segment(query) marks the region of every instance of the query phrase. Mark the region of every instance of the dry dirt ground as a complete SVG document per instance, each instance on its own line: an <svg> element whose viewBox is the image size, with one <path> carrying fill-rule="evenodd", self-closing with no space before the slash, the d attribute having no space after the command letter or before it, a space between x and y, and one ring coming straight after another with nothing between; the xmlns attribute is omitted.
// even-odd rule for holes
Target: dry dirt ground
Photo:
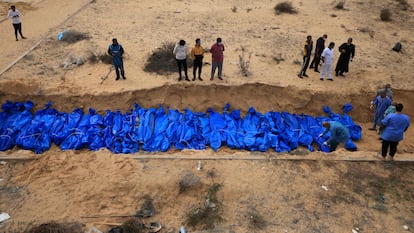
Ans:
<svg viewBox="0 0 414 233"><path fill-rule="evenodd" d="M86 109L92 107L102 113L107 109L126 111L136 102L145 107L168 106L179 109L189 108L195 111L206 111L209 106L221 111L227 102L244 113L252 106L259 111L284 111L318 116L323 114L322 107L327 104L338 113L347 101L355 107L350 116L363 127L363 139L357 143L359 150L353 153L340 149L333 153L308 152L301 148L289 155L271 152L253 153L222 148L218 151L170 151L161 156L142 152L132 155L113 155L106 151L61 151L55 147L41 155L18 149L2 152L0 157L36 157L29 161L10 161L0 167L0 212L8 212L12 219L0 226L0 232L23 232L32 226L54 220L60 222L78 222L85 225L85 230L94 225L102 230L109 230L107 223L123 223L123 218L109 218L90 219L83 216L133 214L142 204L147 194L153 199L155 214L145 222L158 221L164 225L162 232L178 232L179 225L185 225L192 232L202 232L204 225L190 226L187 217L206 202L206 191L218 183L221 187L217 193L221 220L206 232L350 232L358 227L358 232L405 232L403 225L414 228L414 188L413 177L414 127L407 130L394 163L381 163L373 158L381 147L376 133L366 130L370 126L373 114L368 107L377 89L389 82L393 87L395 100L404 103L404 112L414 119L414 55L413 0L353 0L345 2L345 9L339 10L335 8L339 1L305 0L292 2L298 14L276 14L273 8L279 1L268 0L196 1L168 0L163 1L57 0L27 1L14 3L23 13L23 32L28 39L15 42L11 24L5 17L10 2L0 1L0 31L3 41L0 45L0 102L33 100L37 110L50 100L58 110L68 112L77 107ZM211 54L206 54L202 82L178 82L176 71L163 75L145 72L144 67L151 54L165 43L185 39L191 47L196 37L202 38L204 48L209 48L217 37L222 37L225 45L224 80L209 81ZM320 82L317 73L309 71L309 78L299 79L296 75L300 68L302 43L309 33L315 40L324 33L328 34L328 42L334 41L337 47L352 36L356 47L356 55L345 78L335 78L334 82ZM104 54L113 36L117 38L126 50L125 64L127 80L115 81L113 71L103 83L101 78L108 73L110 65L91 62L90 58ZM59 42L55 36L64 29L81 32L89 37L74 43ZM180 194L180 182L187 173L196 178L195 184ZM69 58L82 59L85 63L64 69L62 65ZM392 14L390 22L381 21L379 15L382 8L389 8ZM240 58L250 62L248 77L240 72ZM390 50L398 40L404 45L401 54ZM204 166L200 172L196 169L199 158ZM335 61L339 54L335 48ZM152 159L165 156L169 159Z"/></svg>

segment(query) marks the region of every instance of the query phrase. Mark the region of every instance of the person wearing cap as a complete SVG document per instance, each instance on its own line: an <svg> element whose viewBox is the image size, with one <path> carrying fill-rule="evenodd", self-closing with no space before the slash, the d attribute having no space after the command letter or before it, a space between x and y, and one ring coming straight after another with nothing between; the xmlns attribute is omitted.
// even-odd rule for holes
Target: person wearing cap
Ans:
<svg viewBox="0 0 414 233"><path fill-rule="evenodd" d="M398 143L403 140L403 136L405 131L407 130L410 125L410 118L406 115L401 113L403 109L403 104L399 103L395 106L396 112L388 115L381 121L382 135L381 133L382 143L382 147L381 156L382 154L381 160L385 160L389 149L390 160L393 160L395 154L397 150Z"/></svg>
<svg viewBox="0 0 414 233"><path fill-rule="evenodd" d="M322 144L329 146L331 152L336 150L337 146L341 143L345 143L349 137L349 133L348 129L344 125L339 122L335 121L324 121L322 124L324 128L326 128L324 132L319 135L319 137L325 136L324 135L328 132L330 132L330 136L328 140Z"/></svg>
<svg viewBox="0 0 414 233"><path fill-rule="evenodd" d="M13 4L10 8L10 9L8 12L8 17L11 19L15 34L16 41L18 41L18 32L23 40L27 38L23 36L22 32L22 28L21 19L20 19L22 15L19 10L16 9L14 5Z"/></svg>
<svg viewBox="0 0 414 233"><path fill-rule="evenodd" d="M314 58L312 60L309 68L314 68L315 73L316 72L319 72L318 68L321 60L321 55L325 48L325 42L328 37L327 34L324 34L324 35L318 38L316 42Z"/></svg>
<svg viewBox="0 0 414 233"><path fill-rule="evenodd" d="M213 80L214 78L216 67L218 70L218 79L223 80L222 77L222 72L224 56L223 51L224 53L225 48L222 42L222 40L220 37L216 39L216 43L212 45L210 51L212 55L212 65L211 76L210 80Z"/></svg>
<svg viewBox="0 0 414 233"><path fill-rule="evenodd" d="M374 101L371 101L371 105L369 109L374 110L375 107L375 111L373 123L373 127L371 128L368 129L370 130L376 130L377 123L378 125L384 117L384 114L387 109L392 103L391 99L387 96L386 95L385 91L382 91L379 96L376 97Z"/></svg>
<svg viewBox="0 0 414 233"><path fill-rule="evenodd" d="M186 81L190 81L188 77L187 68L187 60L188 48L187 48L185 40L180 40L175 46L173 50L173 55L174 53L177 64L179 75L178 81L181 81L182 79L182 70L184 70L185 78Z"/></svg>
<svg viewBox="0 0 414 233"><path fill-rule="evenodd" d="M123 57L124 51L123 47L119 44L116 38L114 38L112 39L112 43L108 48L108 54L112 56L113 63L116 73L116 80L119 80L120 78L120 74L121 74L123 79L125 80L126 79L124 70L123 61Z"/></svg>
<svg viewBox="0 0 414 233"><path fill-rule="evenodd" d="M337 63L335 71L336 72L336 76L341 75L339 76L344 76L343 74L349 71L349 61L352 61L355 55L355 47L353 43L351 42L353 41L352 38L348 38L347 42L342 44L339 48L340 56Z"/></svg>
<svg viewBox="0 0 414 233"><path fill-rule="evenodd" d="M192 49L190 53L190 55L193 60L193 77L192 81L195 81L196 79L196 74L198 68L198 79L201 81L203 81L202 77L201 79L202 66L204 54L204 49L201 45L201 41L198 37L195 42L195 46Z"/></svg>
<svg viewBox="0 0 414 233"><path fill-rule="evenodd" d="M303 63L300 72L298 73L298 77L300 78L307 77L309 76L306 74L306 71L308 67L310 62L310 58L313 47L313 45L312 36L308 35L307 38L308 39L304 42L303 53Z"/></svg>

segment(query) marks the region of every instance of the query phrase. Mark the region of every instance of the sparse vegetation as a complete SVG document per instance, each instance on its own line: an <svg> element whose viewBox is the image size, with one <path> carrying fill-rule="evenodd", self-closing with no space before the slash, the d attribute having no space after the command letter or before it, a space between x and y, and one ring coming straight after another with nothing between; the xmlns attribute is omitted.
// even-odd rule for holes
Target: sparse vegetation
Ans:
<svg viewBox="0 0 414 233"><path fill-rule="evenodd" d="M343 10L345 5L345 0L343 0L339 2L335 5L335 8L339 10Z"/></svg>
<svg viewBox="0 0 414 233"><path fill-rule="evenodd" d="M214 228L215 224L223 220L221 215L222 213L221 208L222 204L217 196L218 191L221 189L222 185L217 183L215 183L209 187L206 194L205 201L204 205L196 207L197 208L192 209L188 212L186 217L186 221L188 225L194 227L200 225L202 225L204 229L210 229Z"/></svg>
<svg viewBox="0 0 414 233"><path fill-rule="evenodd" d="M253 208L253 209L249 211L247 215L249 219L248 218L249 224L249 228L251 228L253 230L263 230L266 226L267 224L265 220L262 216L257 210Z"/></svg>
<svg viewBox="0 0 414 233"><path fill-rule="evenodd" d="M185 192L188 190L201 185L201 178L197 176L195 176L192 172L188 172L182 176L178 184L179 186L179 192L180 194Z"/></svg>
<svg viewBox="0 0 414 233"><path fill-rule="evenodd" d="M86 33L80 32L76 30L70 30L63 33L62 40L63 41L69 43L75 43L81 40L89 39L91 37Z"/></svg>
<svg viewBox="0 0 414 233"><path fill-rule="evenodd" d="M136 218L132 218L127 220L122 224L121 228L123 233L142 233L147 232L147 230L141 219Z"/></svg>
<svg viewBox="0 0 414 233"><path fill-rule="evenodd" d="M298 65L302 65L302 62L300 60L296 59L293 61L293 64Z"/></svg>
<svg viewBox="0 0 414 233"><path fill-rule="evenodd" d="M81 224L77 223L58 223L53 221L47 223L41 224L32 228L24 232L31 233L67 233L80 232L84 232L83 226Z"/></svg>
<svg viewBox="0 0 414 233"><path fill-rule="evenodd" d="M286 1L278 3L274 8L276 16L282 13L295 14L297 13L297 10L293 8L292 3L287 1Z"/></svg>
<svg viewBox="0 0 414 233"><path fill-rule="evenodd" d="M156 49L148 58L146 63L144 67L144 71L148 72L152 72L163 75L165 74L169 74L176 71L177 70L176 63L176 62L172 53L173 50L175 46L175 43L171 42L164 42L161 47Z"/></svg>
<svg viewBox="0 0 414 233"><path fill-rule="evenodd" d="M278 54L274 56L273 55L273 60L276 61L277 65L278 64L282 61L286 61L285 60L282 56L282 54L278 53L280 54Z"/></svg>
<svg viewBox="0 0 414 233"><path fill-rule="evenodd" d="M73 68L81 65L84 64L85 60L86 59L82 56L76 56L73 54L69 54L65 60L62 64L63 69L68 70L66 69L71 69Z"/></svg>
<svg viewBox="0 0 414 233"><path fill-rule="evenodd" d="M104 53L96 54L92 53L88 58L88 61L91 63L96 63L101 62L105 64L112 64L112 59L111 55L107 54L108 53Z"/></svg>
<svg viewBox="0 0 414 233"><path fill-rule="evenodd" d="M375 32L369 28L367 27L362 27L364 28L360 28L359 31L364 33L368 33L371 38L373 38L375 34Z"/></svg>
<svg viewBox="0 0 414 233"><path fill-rule="evenodd" d="M241 47L242 54L240 55L239 56L239 65L241 73L246 77L250 75L249 67L250 63L250 59L251 59L252 52L249 52L248 58L245 58L245 54L246 50L244 47Z"/></svg>
<svg viewBox="0 0 414 233"><path fill-rule="evenodd" d="M233 6L231 9L233 13L236 13L238 8L236 7L238 6Z"/></svg>
<svg viewBox="0 0 414 233"><path fill-rule="evenodd" d="M208 170L206 175L207 175L208 178L212 179L212 180L214 184L214 179L216 176L216 171L213 169L209 170Z"/></svg>
<svg viewBox="0 0 414 233"><path fill-rule="evenodd" d="M391 16L392 14L390 9L389 8L385 8L381 10L380 15L380 19L383 21L391 21Z"/></svg>
<svg viewBox="0 0 414 233"><path fill-rule="evenodd" d="M145 195L144 198L144 202L141 207L143 209L149 210L153 210L154 208L153 204L153 200L149 195Z"/></svg>
<svg viewBox="0 0 414 233"><path fill-rule="evenodd" d="M407 10L411 8L409 7L411 7L407 1L408 0L396 0L400 5L402 8L402 10Z"/></svg>

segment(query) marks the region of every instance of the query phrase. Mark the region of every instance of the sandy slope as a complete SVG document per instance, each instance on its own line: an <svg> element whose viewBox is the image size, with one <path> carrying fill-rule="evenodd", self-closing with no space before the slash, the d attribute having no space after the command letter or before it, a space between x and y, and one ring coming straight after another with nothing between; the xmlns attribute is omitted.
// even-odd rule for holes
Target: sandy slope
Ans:
<svg viewBox="0 0 414 233"><path fill-rule="evenodd" d="M321 115L323 105L329 105L335 111L339 111L344 103L349 102L356 107L350 115L365 129L369 127L372 117L368 104L377 88L391 82L395 92L394 99L405 103L405 112L414 118L414 82L413 35L413 10L403 11L397 1L346 1L345 10L334 10L335 3L317 0L292 1L299 13L294 15L275 15L273 8L278 1L253 1L182 1L176 0L154 1L122 1L96 0L82 8L89 0L62 1L43 0L34 2L32 7L22 5L24 33L29 39L15 43L9 21L0 22L0 32L5 43L0 44L1 59L0 66L1 71L40 40L40 45L6 72L0 75L0 103L9 99L14 101L33 100L39 107L51 100L59 110L70 111L75 107L93 107L102 112L107 109L129 110L135 101L145 107L156 106L160 103L179 109L189 108L198 111L205 111L209 106L219 110L228 102L245 112L251 105L261 112L272 110ZM194 168L194 162L176 161L169 163L154 161L147 162L152 169L146 170L145 165L124 157L109 155L107 151L91 152L62 152L54 148L41 159L32 163L1 169L11 179L7 187L21 186L25 189L14 196L7 192L1 194L8 200L22 198L20 203L2 203L0 210L12 213L14 221L5 229L23 229L31 221L37 223L51 219L79 220L82 214L131 212L136 209L145 193L150 192L161 211L157 217L172 228L180 225L183 217L181 210L187 203L196 204L197 197L203 196L202 191L183 197L169 196L176 193L176 183L185 167ZM322 221L315 220L324 208L322 202L318 202L323 177L332 177L328 184L335 184L354 177L348 174L336 179L337 170L372 169L372 173L384 173L382 165L365 165L361 168L340 164L305 164L303 170L287 162L266 165L247 162L216 162L211 166L217 169L224 186L223 194L226 201L226 221L223 225L242 224L236 232L248 232L243 214L247 212L247 205L235 204L236 200L266 209L266 219L275 224L270 232L279 232L287 228L299 233L314 228L314 232L349 232L351 225L359 224L364 215L369 215L364 232L378 232L385 226L384 232L391 232L403 223L398 211L413 216L412 203L394 203L389 215L395 217L390 221L385 213L377 213L370 208L361 210L362 206L370 206L368 197L361 205L357 204L345 213L326 214ZM223 37L225 48L224 81L179 83L176 72L165 76L143 72L143 68L149 55L164 43L185 39L191 46L195 38L201 37L204 47L209 48L217 36ZM295 77L300 67L295 61L301 61L301 47L307 34L312 34L315 40L324 33L339 46L351 35L356 45L356 56L345 78L336 78L334 82L321 82L313 71L309 71L310 77L302 80ZM117 37L126 50L125 64L128 80L114 81L114 73L101 85L101 77L108 72L109 65L87 63L69 70L63 70L61 65L70 54L76 57L87 57L92 53L105 53L112 37ZM373 158L380 146L376 133L364 130L362 141L358 143L359 152L350 154L342 149L333 154L339 156ZM56 40L56 35L64 29L86 32L91 38L69 45ZM411 126L399 148L399 158L412 159L414 131ZM250 74L247 78L240 74L239 63L242 47L246 50L245 59L251 51ZM393 10L393 22L381 22L379 12L385 6ZM403 53L392 52L391 48L397 40L403 43ZM286 219L277 221L281 216L294 216L304 222L297 225ZM309 182L298 174L314 175L314 167L320 167L314 180ZM213 153L188 151L182 152L171 151L171 154L200 155ZM223 149L217 154L250 154ZM204 65L203 77L208 81L210 66ZM353 201L340 202L334 208L343 209ZM389 225L378 225L376 219L389 220ZM10 155L31 153L12 150L5 153ZM340 192L356 186L349 184L336 191ZM389 181L391 172L387 171L382 178ZM274 177L283 177L277 180L277 188L272 182ZM340 218L341 226L335 226L335 218ZM278 173L270 177L266 169ZM297 198L289 196L294 188ZM295 181L289 185L289 173ZM285 59L278 64L274 57ZM65 22L67 16L78 13ZM410 192L402 190L413 200ZM204 61L211 62L210 54ZM304 194L310 189L310 197ZM254 193L249 188L254 184ZM289 205L298 205L293 210ZM278 209L284 201L288 203ZM267 182L253 182L263 179Z"/></svg>

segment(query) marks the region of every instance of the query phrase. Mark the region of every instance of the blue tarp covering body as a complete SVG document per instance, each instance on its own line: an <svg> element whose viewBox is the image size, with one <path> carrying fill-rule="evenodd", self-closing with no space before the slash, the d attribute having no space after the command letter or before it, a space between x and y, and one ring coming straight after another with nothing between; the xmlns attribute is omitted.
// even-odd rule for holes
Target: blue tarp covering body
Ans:
<svg viewBox="0 0 414 233"><path fill-rule="evenodd" d="M330 137L329 133L319 137L324 130L322 126L322 121L339 121L349 129L350 135L345 145L346 149L353 151L358 149L354 142L361 139L361 127L355 124L347 114L352 108L351 104L346 104L343 109L343 114L333 113L328 106L323 107L327 116L314 117L303 114L292 114L285 112L273 112L259 113L253 107L249 108L246 116L242 117L239 110L229 111L231 105L227 104L221 113L209 108L206 113L198 112L194 113L190 109L186 109L182 112L174 109L160 107L146 109L136 104L130 112L123 113L118 110L114 112L107 110L104 116L98 114L92 107L87 114L80 109L75 109L70 113L60 112L51 107L52 103L45 104L44 108L32 114L33 103L29 101L24 103L7 101L2 106L0 114L0 152L10 149L15 146L41 153L49 149L52 143L58 146L63 150L76 150L84 148L95 150L106 148L114 153L134 153L140 150L152 152L160 151L165 152L172 148L180 150L189 149L204 150L208 146L216 152L222 145L234 149L254 151L263 151L273 150L277 152L288 152L302 146L311 151L320 150L329 153L329 148L322 143Z"/></svg>

